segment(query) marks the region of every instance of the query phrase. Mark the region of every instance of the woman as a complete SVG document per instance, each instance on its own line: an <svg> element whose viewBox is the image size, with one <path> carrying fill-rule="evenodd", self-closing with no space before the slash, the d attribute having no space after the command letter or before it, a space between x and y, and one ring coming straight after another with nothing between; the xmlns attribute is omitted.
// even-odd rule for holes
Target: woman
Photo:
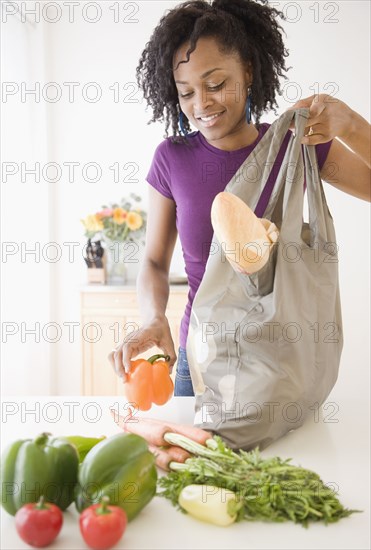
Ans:
<svg viewBox="0 0 371 550"><path fill-rule="evenodd" d="M286 69L284 59L287 54L275 16L283 14L275 9L251 0L216 0L210 4L205 1L186 2L169 11L160 21L142 54L137 70L138 82L153 113L152 121L164 120L166 134L171 124L172 135L157 146L147 180L150 184L149 199L151 206L148 218L145 256L137 282L138 298L144 323L108 356L117 374L125 380L132 358L155 346L170 356L170 367L174 365L177 357L165 312L169 294L169 268L178 232L181 242L190 289L186 311L182 319L175 388L175 395L194 395L185 350L192 303L205 269L213 233L210 215L211 204L218 193L223 191L235 172L261 139L270 124L259 122L262 112L277 105L274 94L280 90L279 78ZM304 144L315 145L321 178L341 190L361 199L370 201L370 124L346 104L324 93L298 101L292 108L310 107ZM191 132L190 122L197 131ZM278 167L284 155L277 159ZM252 113L256 122L252 123Z"/></svg>

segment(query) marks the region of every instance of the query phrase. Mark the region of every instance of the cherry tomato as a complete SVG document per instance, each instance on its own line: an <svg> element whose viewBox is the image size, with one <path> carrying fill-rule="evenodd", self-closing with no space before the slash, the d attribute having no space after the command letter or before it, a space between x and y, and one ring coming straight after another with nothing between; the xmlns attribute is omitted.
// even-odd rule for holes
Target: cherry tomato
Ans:
<svg viewBox="0 0 371 550"><path fill-rule="evenodd" d="M38 503L30 503L25 505L16 512L15 519L15 526L20 538L28 544L35 547L44 547L51 543L57 536L62 528L63 520L63 514L59 507L51 503L45 502L42 495Z"/></svg>
<svg viewBox="0 0 371 550"><path fill-rule="evenodd" d="M94 550L101 550L108 549L115 545L121 538L126 528L127 522L127 516L124 510L118 506L108 505L109 497L104 496L99 504L93 505L87 508L81 513L79 522L81 533L87 545Z"/></svg>

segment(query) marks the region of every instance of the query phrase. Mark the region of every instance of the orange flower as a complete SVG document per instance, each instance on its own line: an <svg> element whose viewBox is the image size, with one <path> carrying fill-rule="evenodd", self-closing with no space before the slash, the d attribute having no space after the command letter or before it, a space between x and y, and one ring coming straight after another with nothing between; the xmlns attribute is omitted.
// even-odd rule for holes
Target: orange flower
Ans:
<svg viewBox="0 0 371 550"><path fill-rule="evenodd" d="M127 216L126 221L127 225L130 230L134 231L138 229L143 225L143 221L142 217L138 212L132 211L128 213L127 212Z"/></svg>
<svg viewBox="0 0 371 550"><path fill-rule="evenodd" d="M127 211L119 207L114 209L113 210L113 220L116 224L121 225L124 223L125 223L127 216Z"/></svg>

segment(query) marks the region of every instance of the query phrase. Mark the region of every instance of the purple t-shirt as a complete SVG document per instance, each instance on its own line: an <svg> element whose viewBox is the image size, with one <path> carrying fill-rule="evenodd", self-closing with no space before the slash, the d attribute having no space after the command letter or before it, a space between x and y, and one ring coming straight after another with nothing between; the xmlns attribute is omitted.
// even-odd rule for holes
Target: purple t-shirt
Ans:
<svg viewBox="0 0 371 550"><path fill-rule="evenodd" d="M211 219L211 207L215 196L225 188L245 159L252 151L269 127L270 123L260 123L258 138L251 144L233 151L227 151L219 149L210 144L198 130L188 135L191 146L173 142L168 137L157 146L146 180L151 185L164 196L174 201L176 205L176 224L182 248L189 288L187 303L180 327L180 346L185 348L187 338L191 309L194 298L203 277L209 253L213 235ZM263 192L254 213L259 217L263 217L292 132L288 130ZM326 159L332 141L316 145L316 150L319 168L321 169Z"/></svg>

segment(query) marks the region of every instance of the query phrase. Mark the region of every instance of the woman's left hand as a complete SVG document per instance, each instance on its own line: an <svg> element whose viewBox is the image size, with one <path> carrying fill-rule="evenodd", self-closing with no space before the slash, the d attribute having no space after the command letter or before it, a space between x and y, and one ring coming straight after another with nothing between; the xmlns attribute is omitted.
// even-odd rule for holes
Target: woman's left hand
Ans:
<svg viewBox="0 0 371 550"><path fill-rule="evenodd" d="M309 107L309 116L306 125L302 143L310 145L315 145L321 143L325 143L336 137L345 138L351 130L352 124L352 109L342 101L327 94L316 94L300 100L287 110L292 110ZM293 120L289 129L294 130L295 124ZM309 137L310 128L313 128Z"/></svg>

